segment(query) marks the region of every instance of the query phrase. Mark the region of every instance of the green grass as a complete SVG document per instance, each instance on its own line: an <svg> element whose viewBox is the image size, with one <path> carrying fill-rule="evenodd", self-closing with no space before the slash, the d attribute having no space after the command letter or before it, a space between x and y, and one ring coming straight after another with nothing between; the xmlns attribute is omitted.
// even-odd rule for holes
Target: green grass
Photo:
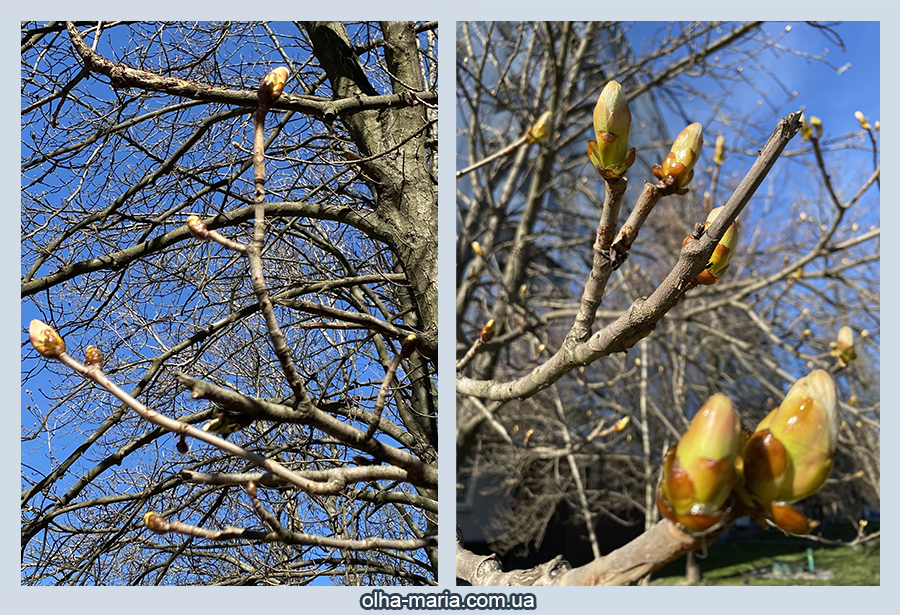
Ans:
<svg viewBox="0 0 900 615"><path fill-rule="evenodd" d="M717 544L708 548L706 557L700 561L704 585L722 586L729 585L829 585L844 586L880 584L880 540L876 539L866 544L853 548L842 546L830 546L800 538L785 536L776 530L759 531L747 541ZM806 548L812 548L816 570L827 569L834 573L833 580L779 580L762 578L748 573L755 569L771 569L772 560L776 558L781 561L807 564ZM676 585L684 583L685 558L681 558L654 574L650 582L654 585ZM855 537L855 530L848 524L840 527L831 527L823 534L825 538L851 540ZM878 530L879 524L871 521L865 530L867 534Z"/></svg>

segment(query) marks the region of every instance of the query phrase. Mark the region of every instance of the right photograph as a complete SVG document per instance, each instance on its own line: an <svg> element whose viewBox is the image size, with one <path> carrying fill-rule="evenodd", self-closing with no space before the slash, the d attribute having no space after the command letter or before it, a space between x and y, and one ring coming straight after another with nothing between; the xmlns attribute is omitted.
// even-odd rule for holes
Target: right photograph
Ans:
<svg viewBox="0 0 900 615"><path fill-rule="evenodd" d="M874 22L458 22L457 27L456 197L457 585L880 585L880 23Z"/></svg>

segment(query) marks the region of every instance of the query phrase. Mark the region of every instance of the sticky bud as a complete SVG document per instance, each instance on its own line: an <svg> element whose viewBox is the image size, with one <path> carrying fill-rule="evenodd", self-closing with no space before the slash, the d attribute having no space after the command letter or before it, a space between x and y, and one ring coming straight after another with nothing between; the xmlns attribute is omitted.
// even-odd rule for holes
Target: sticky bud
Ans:
<svg viewBox="0 0 900 615"><path fill-rule="evenodd" d="M194 238L204 240L208 238L209 232L203 220L198 215L190 215L187 219L187 223L190 233Z"/></svg>
<svg viewBox="0 0 900 615"><path fill-rule="evenodd" d="M854 337L852 329L848 326L844 326L839 330L837 343L831 354L840 360L842 364L847 365L857 357L854 347Z"/></svg>
<svg viewBox="0 0 900 615"><path fill-rule="evenodd" d="M735 482L735 462L740 444L742 431L739 419L729 398L721 393L710 397L697 413L680 441L666 453L662 478L657 495L657 506L664 516L692 531L704 531L716 523L722 516L722 507L727 500Z"/></svg>
<svg viewBox="0 0 900 615"><path fill-rule="evenodd" d="M482 342L489 342L493 338L495 331L495 323L494 319L490 319L482 329L480 333L480 338Z"/></svg>
<svg viewBox="0 0 900 615"><path fill-rule="evenodd" d="M868 120L862 112L856 110L855 117L859 123L861 128L865 130L870 130L871 126Z"/></svg>
<svg viewBox="0 0 900 615"><path fill-rule="evenodd" d="M812 116L809 122L811 126L814 130L814 135L816 139L820 138L823 130L823 126L821 120L817 116Z"/></svg>
<svg viewBox="0 0 900 615"><path fill-rule="evenodd" d="M630 422L630 417L626 416L616 422L615 426L615 430L618 434L626 429Z"/></svg>
<svg viewBox="0 0 900 615"><path fill-rule="evenodd" d="M258 93L259 103L261 108L268 108L278 100L282 93L289 74L288 68L284 67L278 67L267 74L262 81L258 89Z"/></svg>
<svg viewBox="0 0 900 615"><path fill-rule="evenodd" d="M714 159L714 161L717 165L721 165L724 160L724 149L725 139L723 135L718 135L716 141Z"/></svg>
<svg viewBox="0 0 900 615"><path fill-rule="evenodd" d="M533 144L537 142L544 141L548 135L551 128L551 124L550 119L551 115L551 111L545 111L540 117L530 128L528 131L529 143Z"/></svg>
<svg viewBox="0 0 900 615"><path fill-rule="evenodd" d="M400 357L401 355L401 359L405 359L412 355L415 350L417 346L418 339L415 334L411 334L406 337L402 343Z"/></svg>
<svg viewBox="0 0 900 615"><path fill-rule="evenodd" d="M47 358L58 358L65 352L66 348L65 342L53 328L46 324L38 320L32 320L29 329L29 337L31 342L37 351L43 356Z"/></svg>
<svg viewBox="0 0 900 615"><path fill-rule="evenodd" d="M596 141L588 141L588 154L592 163L602 176L607 178L620 177L634 162L636 153L634 148L628 149L630 133L631 117L626 98L619 83L611 80L604 88L599 97L593 113L593 124Z"/></svg>
<svg viewBox="0 0 900 615"><path fill-rule="evenodd" d="M484 256L484 252L482 247L478 241L471 241L471 247L473 251L478 257L483 258Z"/></svg>
<svg viewBox="0 0 900 615"><path fill-rule="evenodd" d="M527 431L524 436L523 441L523 445L527 446L530 440L534 434L535 432L534 428L532 428Z"/></svg>
<svg viewBox="0 0 900 615"><path fill-rule="evenodd" d="M758 501L791 503L809 496L819 489L830 473L840 425L835 384L829 373L823 370L816 370L795 382L780 405L762 420L746 444L743 457L743 468L746 486Z"/></svg>
<svg viewBox="0 0 900 615"><path fill-rule="evenodd" d="M667 177L673 177L679 189L683 188L692 180L694 167L699 159L703 144L702 127L700 123L693 123L684 129L675 140L669 154L664 158L662 166L657 165L653 166L653 172L656 177L663 180Z"/></svg>
<svg viewBox="0 0 900 615"><path fill-rule="evenodd" d="M203 426L202 430L207 432L214 433L224 436L227 436L240 430L248 426L253 421L248 417L233 418L228 416L224 413L220 412L214 419L208 422Z"/></svg>
<svg viewBox="0 0 900 615"><path fill-rule="evenodd" d="M738 239L738 225L736 219L728 228L711 255L706 269L694 279L697 283L708 285L716 283L727 270L735 252ZM724 207L719 207L710 211L703 229L707 229L715 220L724 209ZM691 240L692 236L687 236L682 244L682 248Z"/></svg>
<svg viewBox="0 0 900 615"><path fill-rule="evenodd" d="M147 512L144 516L144 523L147 528L156 533L161 534L165 534L170 527L166 518L154 512Z"/></svg>
<svg viewBox="0 0 900 615"><path fill-rule="evenodd" d="M800 131L801 137L803 141L809 141L813 136L813 130L808 121L805 114L801 114L801 126Z"/></svg>
<svg viewBox="0 0 900 615"><path fill-rule="evenodd" d="M88 366L101 368L103 364L103 357L101 352L97 346L89 345L85 350L85 364Z"/></svg>

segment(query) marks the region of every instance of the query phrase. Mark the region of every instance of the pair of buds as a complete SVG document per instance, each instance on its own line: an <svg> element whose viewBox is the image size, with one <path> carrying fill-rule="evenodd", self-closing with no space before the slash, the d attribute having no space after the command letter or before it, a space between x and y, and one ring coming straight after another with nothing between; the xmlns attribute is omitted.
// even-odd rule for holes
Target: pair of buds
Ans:
<svg viewBox="0 0 900 615"><path fill-rule="evenodd" d="M789 504L807 497L819 489L830 473L840 425L835 384L828 372L816 370L795 382L780 405L761 421L752 435L745 433L729 398L722 394L713 395L696 414L688 430L677 444L669 449L664 460L663 474L657 495L657 506L664 516L693 532L702 532L716 524L726 512L732 497L740 498L758 521L763 522L767 518L789 534L807 534L817 525Z"/></svg>
<svg viewBox="0 0 900 615"><path fill-rule="evenodd" d="M619 83L610 80L601 92L593 113L593 123L596 140L588 141L588 154L592 163L602 176L609 179L619 177L635 162L636 150L629 147L631 116L626 98ZM683 194L687 192L686 186L691 180L694 174L693 169L699 158L703 143L702 126L698 123L693 123L683 130L676 139L669 154L664 158L662 165L654 165L653 174L662 181L671 176L675 183L677 192Z"/></svg>

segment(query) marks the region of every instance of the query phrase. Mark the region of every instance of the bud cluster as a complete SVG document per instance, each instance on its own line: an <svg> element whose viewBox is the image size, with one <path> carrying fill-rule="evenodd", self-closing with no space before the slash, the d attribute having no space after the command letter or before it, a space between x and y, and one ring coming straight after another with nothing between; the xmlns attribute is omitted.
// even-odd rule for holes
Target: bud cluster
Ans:
<svg viewBox="0 0 900 615"><path fill-rule="evenodd" d="M690 531L699 532L709 529L721 519L733 497L740 498L758 520L770 519L787 533L808 534L818 524L806 518L790 504L814 494L823 484L831 471L840 423L835 384L829 372L816 370L794 383L781 404L767 415L749 437L743 434L738 416L727 396L720 394L713 395L696 414L688 430L677 444L667 452L656 504L663 515Z"/></svg>

